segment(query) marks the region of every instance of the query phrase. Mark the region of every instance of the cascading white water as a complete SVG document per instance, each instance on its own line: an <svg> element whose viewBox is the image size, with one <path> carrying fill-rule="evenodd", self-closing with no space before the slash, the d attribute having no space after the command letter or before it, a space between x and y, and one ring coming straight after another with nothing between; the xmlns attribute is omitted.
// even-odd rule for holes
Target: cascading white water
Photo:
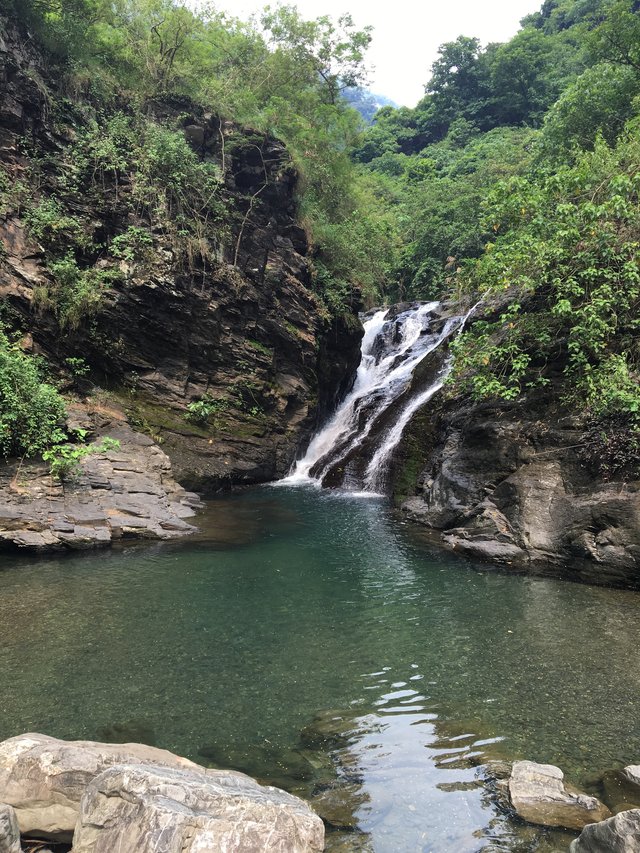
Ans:
<svg viewBox="0 0 640 853"><path fill-rule="evenodd" d="M461 317L449 318L438 333L430 330L439 303L433 302L415 306L388 319L389 309L377 311L365 320L361 362L352 389L329 421L313 438L304 457L296 463L290 475L282 483L314 482L319 485L327 473L353 454L364 443L389 408L407 392L415 369L422 360L440 346L463 321ZM380 473L384 471L389 459L413 413L440 389L444 377L440 375L423 392L403 403L393 422L383 431L363 478L364 491L374 492L382 486Z"/></svg>

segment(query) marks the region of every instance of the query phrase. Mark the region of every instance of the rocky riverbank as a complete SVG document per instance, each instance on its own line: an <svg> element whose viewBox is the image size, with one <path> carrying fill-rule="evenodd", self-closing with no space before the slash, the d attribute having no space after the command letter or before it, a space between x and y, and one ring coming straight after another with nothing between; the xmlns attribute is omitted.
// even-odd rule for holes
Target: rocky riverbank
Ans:
<svg viewBox="0 0 640 853"><path fill-rule="evenodd" d="M120 443L117 449L91 455L84 460L77 477L63 483L51 476L46 464L35 461L13 462L0 468L0 548L25 551L82 550L104 547L122 539L169 539L190 534L196 529L188 520L202 503L198 496L185 490L174 479L169 458L150 438L131 429L122 412L112 407L101 406L95 403L83 407L75 406L72 411L75 423L97 438L106 434Z"/></svg>
<svg viewBox="0 0 640 853"><path fill-rule="evenodd" d="M176 139L219 176L212 227L196 242L188 230L152 220L136 200L136 170L106 170L96 191L95 174L76 165L85 156L77 146L92 133L93 105L84 93L65 90L29 37L12 20L0 19L0 173L0 295L3 329L23 352L40 359L50 378L72 403L72 419L88 420L94 436L107 435L121 440L120 454L88 458L80 481L62 487L48 480L45 467L32 462L0 465L0 542L26 549L99 546L122 536L168 537L190 532L187 518L195 502L178 485L208 496L236 485L271 481L286 473L298 449L352 379L359 359L358 291L354 291L351 305L332 313L322 301L313 275L312 249L297 210L298 177L285 146L277 139L222 119L185 98L151 98L143 110L149 127L177 134ZM65 250L74 275L91 284L84 304L80 286L69 296L54 273ZM133 105L122 102L113 120L126 123L135 120ZM80 299L72 322L62 310L71 297ZM40 230L32 223L47 220Z"/></svg>
<svg viewBox="0 0 640 853"><path fill-rule="evenodd" d="M488 560L508 568L540 574L552 574L585 582L637 588L640 584L640 481L620 475L605 480L599 468L596 448L582 421L558 403L552 390L535 392L512 402L476 404L441 394L414 416L395 455L393 467L393 492L407 517L430 530L435 541L466 556Z"/></svg>

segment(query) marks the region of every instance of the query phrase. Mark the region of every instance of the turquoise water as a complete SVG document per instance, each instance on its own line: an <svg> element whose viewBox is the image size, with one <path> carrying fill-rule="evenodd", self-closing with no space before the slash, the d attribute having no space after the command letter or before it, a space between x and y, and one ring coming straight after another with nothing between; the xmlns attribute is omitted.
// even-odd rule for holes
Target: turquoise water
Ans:
<svg viewBox="0 0 640 853"><path fill-rule="evenodd" d="M305 489L263 488L209 504L199 540L40 560L1 558L0 570L0 737L32 730L67 738L142 739L201 761L233 766L311 797L329 798L341 814L332 824L351 830L330 837L335 849L389 851L516 851L565 849L570 836L547 836L511 822L502 815L478 780L487 759L524 757L560 765L570 780L593 790L594 779L606 769L640 761L640 688L638 594L499 573L429 548L379 500L368 500ZM347 733L326 736L318 749L317 714L322 724L336 716Z"/></svg>

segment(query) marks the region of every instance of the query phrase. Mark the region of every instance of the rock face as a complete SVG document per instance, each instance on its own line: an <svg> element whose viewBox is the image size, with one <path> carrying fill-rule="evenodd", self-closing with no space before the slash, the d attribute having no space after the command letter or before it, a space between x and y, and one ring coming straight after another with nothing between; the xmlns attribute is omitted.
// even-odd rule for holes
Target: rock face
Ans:
<svg viewBox="0 0 640 853"><path fill-rule="evenodd" d="M640 853L640 809L626 810L615 816L596 824L590 824L583 829L578 839L574 840L570 846L570 853Z"/></svg>
<svg viewBox="0 0 640 853"><path fill-rule="evenodd" d="M121 443L119 448L104 454L100 453L87 457L78 479L64 485L52 479L46 466L38 463L16 463L0 468L0 547L40 551L59 549L88 549L106 546L124 538L168 539L193 532L195 528L186 521L200 504L199 498L178 485L173 478L169 458L149 437L133 431L117 411L103 412L99 416L100 428Z"/></svg>
<svg viewBox="0 0 640 853"><path fill-rule="evenodd" d="M192 851L273 851L279 853L301 853L324 850L324 829L321 821L301 800L275 788L265 788L242 774L210 770L204 779L202 773L131 765L108 769L92 781L82 799L80 817L74 834L73 853L140 853L161 850L165 853L188 853Z"/></svg>
<svg viewBox="0 0 640 853"><path fill-rule="evenodd" d="M396 460L396 485L403 467L417 473L417 485L403 484L403 508L409 517L430 528L444 545L473 558L484 558L538 573L554 573L590 582L634 586L640 584L640 482L604 482L589 471L579 453L585 438L579 424L565 413L558 412L549 399L531 398L520 402L498 405L460 405L460 401L439 400L411 424Z"/></svg>
<svg viewBox="0 0 640 853"><path fill-rule="evenodd" d="M510 802L517 813L524 821L540 825L580 830L588 824L607 819L612 813L597 799L587 795L564 783L562 770L552 765L545 765L527 761L516 761L513 766L508 786Z"/></svg>
<svg viewBox="0 0 640 853"><path fill-rule="evenodd" d="M176 853L222 850L249 853L313 853L324 849L324 829L321 819L301 800L276 788L261 786L251 778L235 771L208 770L190 761L160 749L137 744L104 744L84 741L66 742L38 734L26 734L0 743L0 800L8 804L0 812L0 852L19 853L19 848L2 847L2 832L15 842L16 819L22 833L56 841L72 841L74 853Z"/></svg>
<svg viewBox="0 0 640 853"><path fill-rule="evenodd" d="M151 222L134 220L131 175L106 180L100 204L94 204L89 185L64 200L72 214L83 221L96 257L82 258L99 272L105 264L121 273L102 294L100 305L89 321L61 330L53 310L37 296L53 285L44 248L32 238L17 204L7 202L0 217L0 296L13 326L25 333L24 348L45 357L74 391L90 397L99 389L124 409L132 427L160 442L171 460L177 481L202 493L213 493L232 485L268 481L286 473L298 449L352 379L358 363L362 328L354 313L331 317L315 293L307 237L296 218L296 175L285 147L277 140L224 121L192 103L155 100L144 108L159 122L182 127L185 137L198 156L216 164L222 176L221 199L227 213L216 238L219 243L200 254L192 245L179 245ZM29 39L6 23L0 45L0 119L0 166L9 177L28 182L31 163L21 144L25 138L52 163L64 162L77 139L82 110L62 108L53 124L49 102L68 104L46 72ZM144 229L151 243L145 260L123 260L105 255L105 240L132 227ZM38 190L40 197L62 198L64 191L52 170L47 170ZM206 398L212 411L202 420L184 418L190 405ZM71 376L66 359L84 360L91 372L80 378Z"/></svg>

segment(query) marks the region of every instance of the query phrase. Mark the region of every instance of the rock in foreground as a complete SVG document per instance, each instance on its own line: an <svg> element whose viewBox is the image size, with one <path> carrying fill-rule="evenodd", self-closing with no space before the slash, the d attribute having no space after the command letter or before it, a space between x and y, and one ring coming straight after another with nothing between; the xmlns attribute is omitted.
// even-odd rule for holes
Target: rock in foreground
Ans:
<svg viewBox="0 0 640 853"><path fill-rule="evenodd" d="M303 853L307 851L322 851L324 847L324 829L321 821L303 801L278 789L261 786L249 777L239 773L215 771L207 773L149 766L126 765L108 769L93 780L82 798L80 818L74 835L73 853L141 853L161 850L165 853L187 853L191 851L275 851L279 853Z"/></svg>
<svg viewBox="0 0 640 853"><path fill-rule="evenodd" d="M0 853L21 853L20 838L20 834L15 811L11 806L0 803Z"/></svg>
<svg viewBox="0 0 640 853"><path fill-rule="evenodd" d="M590 824L583 829L578 839L572 842L569 853L640 853L640 809L626 810L613 817L596 824Z"/></svg>
<svg viewBox="0 0 640 853"><path fill-rule="evenodd" d="M529 761L518 761L514 763L509 781L509 795L512 806L522 819L534 824L580 830L588 824L608 819L612 815L607 807L596 798L587 795L564 783L562 770L552 765L539 764Z"/></svg>
<svg viewBox="0 0 640 853"><path fill-rule="evenodd" d="M86 741L63 741L41 734L29 733L0 742L0 801L14 807L22 834L33 832L53 838L71 839L80 810L80 801L88 784L98 775L112 765L129 763L163 765L178 769L205 770L192 762L164 750L139 744L105 744Z"/></svg>
<svg viewBox="0 0 640 853"><path fill-rule="evenodd" d="M27 734L0 743L0 801L14 807L21 833L48 839L73 842L74 853L152 853L178 853L214 851L273 851L277 853L310 853L324 849L323 821L301 800L272 787L263 787L249 777L235 771L209 770L164 750L137 744L108 744L85 741L67 742L39 734Z"/></svg>

